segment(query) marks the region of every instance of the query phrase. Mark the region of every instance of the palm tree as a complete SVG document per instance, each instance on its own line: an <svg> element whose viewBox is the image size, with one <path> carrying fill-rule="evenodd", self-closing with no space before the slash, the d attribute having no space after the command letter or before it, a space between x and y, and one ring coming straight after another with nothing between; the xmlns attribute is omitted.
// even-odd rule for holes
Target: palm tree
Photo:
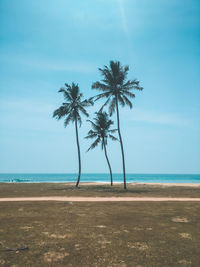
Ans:
<svg viewBox="0 0 200 267"><path fill-rule="evenodd" d="M54 117L59 120L60 119L64 117L65 117L64 126L66 127L70 122L75 123L76 139L78 152L79 170L76 186L77 188L78 186L80 181L81 171L81 160L80 149L78 133L78 122L80 127L82 123L81 117L81 113L87 117L89 117L89 115L86 110L85 107L91 106L93 104L92 100L83 100L82 102L83 95L84 94L80 93L79 86L73 82L72 85L65 83L66 90L65 88L61 88L58 92L59 92L63 93L64 97L64 98L67 102L63 103L59 108L54 111L53 116Z"/></svg>
<svg viewBox="0 0 200 267"><path fill-rule="evenodd" d="M91 150L89 149L94 149L100 142L101 144L102 150L104 150L105 155L108 165L110 173L111 182L111 186L113 185L112 172L111 167L107 154L106 146L107 144L107 139L110 138L115 141L118 140L115 136L114 136L111 134L117 131L117 129L112 129L111 131L110 127L113 123L113 121L108 118L108 114L105 112L96 112L96 118L94 118L95 123L90 120L87 120L91 123L92 129L88 132L88 136L84 137L87 139L91 139L96 138L94 142L92 144L87 151Z"/></svg>
<svg viewBox="0 0 200 267"><path fill-rule="evenodd" d="M140 90L144 89L139 85L139 81L135 79L131 80L127 80L127 76L129 69L128 65L123 67L119 61L110 61L109 67L105 65L103 69L99 68L100 73L103 77L103 79L92 84L92 88L103 92L95 97L94 96L95 101L102 98L106 98L106 101L100 110L101 112L105 106L109 104L109 113L111 117L116 109L117 117L117 127L121 148L122 155L123 171L124 185L124 189L126 189L126 179L125 164L123 144L120 130L119 109L119 103L123 108L126 104L132 109L132 104L129 98L133 98L136 96L130 91L133 89Z"/></svg>

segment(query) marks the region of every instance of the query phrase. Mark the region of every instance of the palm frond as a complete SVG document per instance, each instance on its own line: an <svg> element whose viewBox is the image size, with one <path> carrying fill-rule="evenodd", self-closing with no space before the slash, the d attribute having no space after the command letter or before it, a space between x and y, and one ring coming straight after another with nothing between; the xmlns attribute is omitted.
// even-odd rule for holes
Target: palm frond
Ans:
<svg viewBox="0 0 200 267"><path fill-rule="evenodd" d="M124 95L123 94L123 98L124 102L130 107L130 110L133 106L130 100Z"/></svg>
<svg viewBox="0 0 200 267"><path fill-rule="evenodd" d="M103 91L105 91L109 90L109 87L105 84L98 81L96 83L95 81L92 85L92 89L97 89Z"/></svg>
<svg viewBox="0 0 200 267"><path fill-rule="evenodd" d="M109 137L114 141L119 141L118 138L117 138L114 136L110 134L109 133Z"/></svg>
<svg viewBox="0 0 200 267"><path fill-rule="evenodd" d="M135 94L132 94L134 93L127 91L129 90L122 90L121 94L127 96L131 98L135 98Z"/></svg>
<svg viewBox="0 0 200 267"><path fill-rule="evenodd" d="M143 86L142 88L139 84L139 81L136 79L132 80L128 80L123 86L124 89L129 90L135 89L138 90L143 90Z"/></svg>
<svg viewBox="0 0 200 267"><path fill-rule="evenodd" d="M81 102L81 105L84 107L88 107L94 105L94 103L92 99L93 98L88 98L90 99L87 99Z"/></svg>
<svg viewBox="0 0 200 267"><path fill-rule="evenodd" d="M110 92L105 92L107 93L103 93L93 97L94 101L96 101L100 99L105 97L109 97L111 95Z"/></svg>
<svg viewBox="0 0 200 267"><path fill-rule="evenodd" d="M92 144L88 149L87 152L92 149L93 149L98 145L101 140L101 139L99 136Z"/></svg>
<svg viewBox="0 0 200 267"><path fill-rule="evenodd" d="M69 109L68 106L63 105L57 109L53 112L53 117L54 117L59 120L60 119L68 114Z"/></svg>
<svg viewBox="0 0 200 267"><path fill-rule="evenodd" d="M61 87L58 91L59 92L65 93L66 92L65 88Z"/></svg>
<svg viewBox="0 0 200 267"><path fill-rule="evenodd" d="M113 96L113 98L110 104L109 109L109 115L112 116L115 111L116 105L116 100Z"/></svg>
<svg viewBox="0 0 200 267"><path fill-rule="evenodd" d="M70 91L65 90L65 88L59 88L61 89L57 92L62 92L64 96L64 98L68 101L72 101L72 98L69 92Z"/></svg>
<svg viewBox="0 0 200 267"><path fill-rule="evenodd" d="M83 114L87 117L89 117L89 114L88 113L82 105L79 105L78 108L82 113Z"/></svg>
<svg viewBox="0 0 200 267"><path fill-rule="evenodd" d="M68 124L72 121L73 123L73 115L71 112L66 118L64 122L64 126L67 127Z"/></svg>
<svg viewBox="0 0 200 267"><path fill-rule="evenodd" d="M106 66L104 66L104 69L99 68L99 70L104 78L105 81L106 79L107 84L112 85L110 86L114 85L114 81L111 70Z"/></svg>
<svg viewBox="0 0 200 267"><path fill-rule="evenodd" d="M65 85L67 89L67 90L72 88L72 86L67 83L65 83ZM73 83L72 84L73 86Z"/></svg>
<svg viewBox="0 0 200 267"><path fill-rule="evenodd" d="M102 112L104 108L110 101L110 97L111 98L110 96L102 106L99 111L100 112Z"/></svg>
<svg viewBox="0 0 200 267"><path fill-rule="evenodd" d="M104 143L106 147L107 143L107 138L103 138L105 139L101 139L101 149L104 150Z"/></svg>
<svg viewBox="0 0 200 267"><path fill-rule="evenodd" d="M121 95L118 95L118 100L122 107L126 106L125 105L125 103Z"/></svg>
<svg viewBox="0 0 200 267"><path fill-rule="evenodd" d="M86 139L90 139L94 138L98 136L98 134L94 133L93 134L89 134L84 138Z"/></svg>
<svg viewBox="0 0 200 267"><path fill-rule="evenodd" d="M107 131L108 131L111 125L113 125L114 122L111 120L107 120L109 121L105 122L105 127Z"/></svg>
<svg viewBox="0 0 200 267"><path fill-rule="evenodd" d="M108 132L114 133L119 130L117 129L111 129L113 130L109 130Z"/></svg>
<svg viewBox="0 0 200 267"><path fill-rule="evenodd" d="M91 135L96 134L98 133L92 130L89 130L88 135Z"/></svg>
<svg viewBox="0 0 200 267"><path fill-rule="evenodd" d="M82 120L80 115L78 113L76 117L76 118L79 123L79 127L81 127L82 123Z"/></svg>
<svg viewBox="0 0 200 267"><path fill-rule="evenodd" d="M92 128L96 131L100 130L99 129L98 125L96 125L93 121L89 120L86 120L91 123Z"/></svg>
<svg viewBox="0 0 200 267"><path fill-rule="evenodd" d="M98 134L94 132L93 133L89 133L88 131L88 135L84 138L86 139L90 139L94 138L98 136Z"/></svg>

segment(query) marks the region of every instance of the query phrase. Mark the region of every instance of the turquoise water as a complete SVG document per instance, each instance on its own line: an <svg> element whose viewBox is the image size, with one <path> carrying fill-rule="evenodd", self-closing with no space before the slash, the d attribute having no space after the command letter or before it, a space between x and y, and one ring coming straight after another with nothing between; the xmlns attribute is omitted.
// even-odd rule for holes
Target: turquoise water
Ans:
<svg viewBox="0 0 200 267"><path fill-rule="evenodd" d="M64 174L48 173L0 173L0 182L17 182L21 183L22 182L27 183L56 182L76 182L77 174L68 173ZM132 182L153 183L200 183L200 174L132 174L128 173L127 176L127 182ZM105 173L98 174L96 173L83 173L81 177L81 182L109 182L110 180L109 174ZM115 173L113 177L114 182L123 182L123 175Z"/></svg>

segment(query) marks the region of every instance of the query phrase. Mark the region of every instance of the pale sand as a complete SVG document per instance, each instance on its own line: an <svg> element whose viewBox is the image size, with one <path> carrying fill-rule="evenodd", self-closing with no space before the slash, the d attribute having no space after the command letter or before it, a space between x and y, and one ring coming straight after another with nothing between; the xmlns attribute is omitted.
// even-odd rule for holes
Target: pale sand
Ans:
<svg viewBox="0 0 200 267"><path fill-rule="evenodd" d="M200 183L154 183L146 182L148 183L140 182L134 182L130 183L127 183L127 187L129 185L135 186L133 185L153 186L168 187L178 186L189 187L200 187ZM110 182L80 182L79 186L97 185L110 185ZM73 186L77 183L69 182L45 182L45 184L52 184L69 185ZM33 184L31 183L15 182L9 183L11 182L6 182L3 184ZM114 182L113 186L114 185L122 185L123 187L123 182Z"/></svg>
<svg viewBox="0 0 200 267"><path fill-rule="evenodd" d="M159 186L163 187L167 186L171 187L176 186L193 187L200 187L200 183L144 183L134 182L132 183L127 183L127 187L129 185L140 185L151 186L151 185L155 186ZM111 183L109 182L82 182L81 181L80 186L84 185L82 186L93 185L108 185ZM72 182L68 183L62 183L60 184L70 185L74 185L74 183L70 183ZM118 184L123 185L123 183L121 182L114 182L114 186L115 184L120 185Z"/></svg>
<svg viewBox="0 0 200 267"><path fill-rule="evenodd" d="M194 198L182 197L178 198L168 197L63 197L57 196L59 197L54 196L51 196L47 197L22 197L4 198L0 198L0 202L7 202L26 201L55 201L74 202L123 202L127 201L132 202L141 202L139 201L146 202L158 202L163 201L167 202L172 201L179 201L184 202L182 201L191 202L191 201L200 202L200 198Z"/></svg>

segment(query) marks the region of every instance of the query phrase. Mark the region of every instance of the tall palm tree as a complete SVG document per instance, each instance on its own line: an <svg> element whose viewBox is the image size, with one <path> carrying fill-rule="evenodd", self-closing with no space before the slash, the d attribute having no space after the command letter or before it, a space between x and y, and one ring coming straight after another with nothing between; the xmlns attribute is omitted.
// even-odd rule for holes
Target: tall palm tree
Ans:
<svg viewBox="0 0 200 267"><path fill-rule="evenodd" d="M84 94L80 93L79 86L73 82L72 85L65 83L66 88L62 88L57 92L59 92L63 93L65 101L67 101L60 106L60 107L53 112L53 117L54 117L59 120L60 119L64 117L65 117L64 125L65 127L71 122L75 124L76 138L78 152L79 170L76 186L77 188L78 186L80 181L81 171L81 160L80 149L78 133L78 122L80 127L82 123L81 117L81 113L87 117L89 117L89 115L86 110L85 108L92 105L93 104L92 100L82 100Z"/></svg>
<svg viewBox="0 0 200 267"><path fill-rule="evenodd" d="M117 129L112 129L111 131L110 127L113 123L113 121L109 119L108 114L105 112L96 112L96 118L94 118L94 122L90 120L88 120L91 124L92 129L88 132L88 136L84 137L87 139L91 139L95 138L95 140L92 144L87 151L91 150L89 149L94 149L100 142L101 144L102 150L104 150L105 155L109 169L110 172L111 186L113 185L112 172L110 163L108 157L106 148L107 144L107 139L110 138L115 141L118 140L115 136L114 136L111 134L117 131Z"/></svg>
<svg viewBox="0 0 200 267"><path fill-rule="evenodd" d="M123 144L120 130L119 109L119 103L123 108L126 104L132 109L132 104L129 98L133 98L136 96L130 91L133 89L140 90L144 89L139 85L139 81L135 79L131 80L127 80L127 76L129 69L128 65L123 67L119 61L110 61L109 67L105 65L103 69L99 68L100 73L103 77L103 79L92 84L92 88L103 92L95 97L94 96L95 101L102 98L106 98L106 101L100 110L101 112L105 106L109 104L109 113L111 117L116 109L117 117L117 128L121 147L122 157L123 169L124 189L126 189L126 179L125 164Z"/></svg>

